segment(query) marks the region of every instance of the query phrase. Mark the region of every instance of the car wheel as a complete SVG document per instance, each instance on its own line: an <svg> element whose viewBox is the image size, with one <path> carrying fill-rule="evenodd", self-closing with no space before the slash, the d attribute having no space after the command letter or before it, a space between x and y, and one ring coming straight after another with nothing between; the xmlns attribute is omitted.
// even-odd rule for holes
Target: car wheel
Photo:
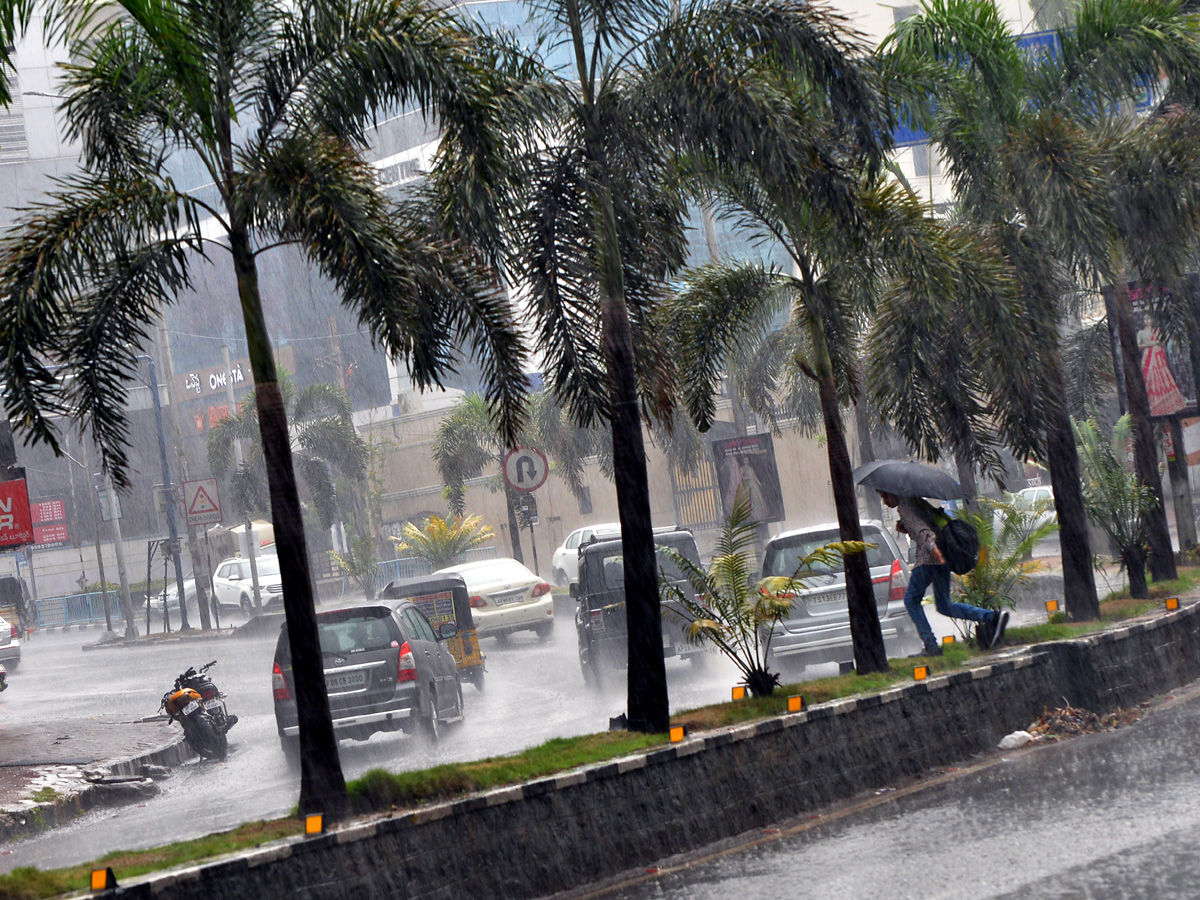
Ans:
<svg viewBox="0 0 1200 900"><path fill-rule="evenodd" d="M554 628L553 620L539 625L534 628L535 633L542 641L546 641L552 636Z"/></svg>
<svg viewBox="0 0 1200 900"><path fill-rule="evenodd" d="M436 698L431 691L430 698L430 712L429 716L420 720L419 725L421 734L425 741L431 745L437 744L442 736L442 725L437 713Z"/></svg>
<svg viewBox="0 0 1200 900"><path fill-rule="evenodd" d="M500 632L495 635L496 643L500 646L507 646L509 643L509 632Z"/></svg>
<svg viewBox="0 0 1200 900"><path fill-rule="evenodd" d="M473 670L469 676L469 680L477 691L481 693L484 691L485 683L485 670L481 667Z"/></svg>
<svg viewBox="0 0 1200 900"><path fill-rule="evenodd" d="M569 585L569 580L565 570L559 569L554 569L554 579L556 586L565 587Z"/></svg>
<svg viewBox="0 0 1200 900"><path fill-rule="evenodd" d="M585 686L594 690L599 690L602 686L602 681L598 665L588 645L581 641L578 652Z"/></svg>
<svg viewBox="0 0 1200 900"><path fill-rule="evenodd" d="M452 729L456 730L462 727L465 721L464 703L461 683L456 686L456 701L452 716L456 721L447 725L447 729Z"/></svg>
<svg viewBox="0 0 1200 900"><path fill-rule="evenodd" d="M244 615L248 618L252 616L254 612L253 604L249 596L243 594L240 599L239 605Z"/></svg>
<svg viewBox="0 0 1200 900"><path fill-rule="evenodd" d="M20 661L19 659L15 659L10 661L5 661L3 664L7 670L7 671L11 673L16 671L19 665Z"/></svg>

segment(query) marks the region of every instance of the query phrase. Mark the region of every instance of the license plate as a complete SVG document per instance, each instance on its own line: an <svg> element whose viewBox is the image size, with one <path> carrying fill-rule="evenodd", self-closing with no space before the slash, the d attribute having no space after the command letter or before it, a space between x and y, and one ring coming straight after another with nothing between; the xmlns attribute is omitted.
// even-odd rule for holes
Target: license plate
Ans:
<svg viewBox="0 0 1200 900"><path fill-rule="evenodd" d="M663 648L670 648L672 645L671 637L665 633L663 636Z"/></svg>
<svg viewBox="0 0 1200 900"><path fill-rule="evenodd" d="M366 680L366 673L362 671L354 671L356 672L334 673L326 674L326 683L327 689L352 687L356 687L364 685Z"/></svg>
<svg viewBox="0 0 1200 900"><path fill-rule="evenodd" d="M524 601L526 595L524 591L499 595L493 595L491 599L496 606L501 606Z"/></svg>
<svg viewBox="0 0 1200 900"><path fill-rule="evenodd" d="M808 608L819 608L846 604L846 595L845 590L807 597L805 603Z"/></svg>
<svg viewBox="0 0 1200 900"><path fill-rule="evenodd" d="M219 698L213 698L203 702L204 707L206 710L215 708L221 705L221 701Z"/></svg>
<svg viewBox="0 0 1200 900"><path fill-rule="evenodd" d="M182 713L185 715L189 715L198 710L200 705L198 701L192 700L183 708Z"/></svg>

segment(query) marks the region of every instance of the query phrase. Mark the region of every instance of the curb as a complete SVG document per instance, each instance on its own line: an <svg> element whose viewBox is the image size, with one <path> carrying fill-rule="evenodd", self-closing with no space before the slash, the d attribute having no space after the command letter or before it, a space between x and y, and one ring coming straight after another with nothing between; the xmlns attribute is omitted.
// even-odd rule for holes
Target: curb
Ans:
<svg viewBox="0 0 1200 900"><path fill-rule="evenodd" d="M141 791L114 790L102 783L85 782L80 790L64 794L51 803L39 803L20 811L12 810L0 811L0 843L7 843L66 823L83 813L96 808L121 805L144 798ZM161 746L136 756L98 764L87 769L103 770L107 776L126 780L137 779L137 783L145 783L143 773L147 766L174 768L196 755L185 743L183 734L179 733ZM74 768L82 772L85 768L63 766L58 768Z"/></svg>
<svg viewBox="0 0 1200 900"><path fill-rule="evenodd" d="M138 649L186 643L206 643L226 640L236 636L236 629L228 629L201 631L197 629L195 634L173 632L165 637L157 637L139 636L137 640L129 641L119 639L108 641L99 641L82 645L81 649L85 652L114 649Z"/></svg>
<svg viewBox="0 0 1200 900"><path fill-rule="evenodd" d="M291 900L339 900L352 896L413 896L451 900L464 896L485 900L554 895L803 814L992 751L1002 736L1027 724L1039 709L1062 701L1101 712L1137 704L1200 678L1200 603L1130 622L1101 633L1005 651L968 668L764 720L697 735L681 743L458 799L351 820L316 838L290 838L252 850L130 880L106 896L142 900ZM514 853L513 835L518 835L522 852Z"/></svg>

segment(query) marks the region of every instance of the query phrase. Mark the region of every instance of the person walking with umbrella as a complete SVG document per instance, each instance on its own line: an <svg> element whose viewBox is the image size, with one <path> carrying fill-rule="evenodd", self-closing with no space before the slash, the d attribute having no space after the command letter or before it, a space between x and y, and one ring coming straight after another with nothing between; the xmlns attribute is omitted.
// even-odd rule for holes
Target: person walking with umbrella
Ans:
<svg viewBox="0 0 1200 900"><path fill-rule="evenodd" d="M917 656L939 656L943 654L922 607L922 600L928 588L933 586L936 610L944 616L973 621L980 625L978 633L981 644L990 650L1001 641L1009 619L1007 611L990 610L954 601L950 597L950 569L937 543L937 527L934 521L935 510L921 498L931 496L946 500L964 497L961 486L946 474L918 463L869 463L854 474L858 484L877 489L883 504L898 511L897 532L907 534L915 549L914 565L904 599L906 609L923 643L923 651Z"/></svg>

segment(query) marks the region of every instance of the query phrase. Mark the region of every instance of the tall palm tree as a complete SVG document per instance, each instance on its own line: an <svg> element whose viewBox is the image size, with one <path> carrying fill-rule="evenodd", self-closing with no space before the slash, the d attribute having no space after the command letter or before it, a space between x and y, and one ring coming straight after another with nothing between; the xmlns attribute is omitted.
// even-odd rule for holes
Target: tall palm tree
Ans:
<svg viewBox="0 0 1200 900"><path fill-rule="evenodd" d="M451 229L494 251L513 283L526 286L549 384L581 426L604 420L611 425L615 482L624 543L629 653L627 718L632 730L665 731L669 716L642 424L642 410L670 411L673 366L648 322L668 278L682 265L685 237L683 207L673 163L680 153L776 168L800 182L807 162L792 119L799 98L780 93L762 74L778 69L802 76L846 130L871 147L884 127L872 89L853 60L859 47L845 38L842 19L817 6L797 0L698 0L671 16L669 0L541 0L533 5L570 60L562 69L550 69L534 50L510 65L509 164L493 168L486 190L470 188L480 179L453 178L438 188ZM457 150L452 140L442 150L460 161L447 172L471 173L481 154ZM539 90L526 90L531 74Z"/></svg>
<svg viewBox="0 0 1200 900"><path fill-rule="evenodd" d="M668 311L669 330L677 336L682 368L690 374L684 389L693 414L703 426L713 419L716 388L728 356L736 354L739 343L755 339L781 311L790 316L786 331L792 333L791 365L817 388L840 536L843 542L863 541L841 406L859 398L858 368L862 334L881 292L911 295L947 314L952 298L986 307L1006 303L1004 273L989 249L933 223L915 196L900 184L875 178L857 178L853 162L832 191L799 190L763 171L750 180L741 170L712 171L710 185L758 236L776 239L791 258L795 274L781 272L758 262L710 265L691 273ZM888 669L869 570L864 554L848 554L845 561L848 609L856 666L860 674ZM983 410L966 392L961 430L963 445L982 457ZM832 142L817 147L824 158L847 158ZM936 447L923 449L936 459Z"/></svg>
<svg viewBox="0 0 1200 900"><path fill-rule="evenodd" d="M279 369L279 385L289 425L293 460L324 529L330 528L338 518L338 504L331 469L354 482L360 482L366 476L367 446L354 427L350 400L343 388L319 382L298 390L289 372ZM267 510L270 504L256 403L248 400L209 432L207 447L209 467L216 476L223 477L232 474L235 494L243 498L243 509ZM246 451L241 467L235 471L235 444L243 441Z"/></svg>
<svg viewBox="0 0 1200 900"><path fill-rule="evenodd" d="M202 254L222 259L235 273L255 384L258 419L282 573L299 717L302 762L299 810L337 816L345 808L346 794L329 713L287 416L270 343L259 284L258 257L280 243L297 244L317 271L330 278L380 346L409 366L418 385L433 384L455 361L459 342L479 355L504 434L516 433L524 384L520 343L507 299L434 228L423 207L388 200L362 154L375 115L410 103L422 106L447 126L486 141L492 104L486 60L448 14L416 0L120 0L71 34L71 61L61 87L69 136L82 147L81 172L63 180L47 203L29 211L0 249L0 291L7 314L0 326L0 375L7 412L28 434L58 447L50 416L64 411L92 421L108 467L120 481L125 464L125 403L133 353L160 310L190 286L190 270ZM212 185L191 192L173 174L180 159L199 164ZM63 14L86 18L96 4L61 0ZM49 364L69 365L70 379L53 377Z"/></svg>
<svg viewBox="0 0 1200 900"><path fill-rule="evenodd" d="M1022 55L1008 26L991 0L930 0L917 15L901 23L885 44L885 60L896 95L910 115L927 129L946 160L964 213L1001 246L1020 284L1028 339L1013 346L1004 386L992 395L1004 440L1020 452L1045 457L1053 480L1064 558L1064 587L1069 615L1083 619L1099 616L1075 443L1066 406L1060 327L1075 283L1094 284L1099 276L1110 280L1122 267L1119 260L1125 240L1114 205L1113 156L1106 129L1115 122L1107 112L1167 74L1174 91L1184 98L1195 91L1200 58L1192 16L1177 3L1133 0L1085 0L1077 6L1071 27L1055 31L1056 53ZM1147 486L1158 483L1149 431L1139 430L1139 472ZM1144 173L1158 195L1170 190L1161 173ZM1169 536L1157 556L1170 569ZM1165 518L1156 529L1160 546L1165 534Z"/></svg>

